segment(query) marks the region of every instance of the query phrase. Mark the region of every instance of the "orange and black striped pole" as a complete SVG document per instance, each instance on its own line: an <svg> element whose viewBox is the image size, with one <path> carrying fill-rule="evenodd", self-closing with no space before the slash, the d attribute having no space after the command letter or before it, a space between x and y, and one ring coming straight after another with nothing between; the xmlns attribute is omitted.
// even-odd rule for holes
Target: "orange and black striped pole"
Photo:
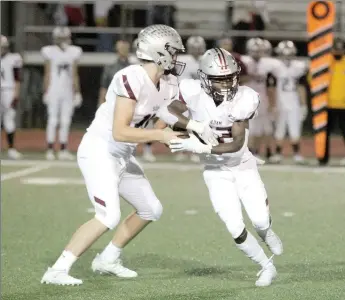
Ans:
<svg viewBox="0 0 345 300"><path fill-rule="evenodd" d="M327 114L328 94L328 88L331 77L330 68L332 60L331 52L334 37L333 33L333 29L335 17L335 4L331 1L313 1L308 4L307 17L308 47L308 52L310 59L310 64L309 71L311 78L310 84L311 92L311 106L313 115L312 120L314 132L314 138L315 152L320 162L324 157L326 153L327 137L327 124L328 118Z"/></svg>

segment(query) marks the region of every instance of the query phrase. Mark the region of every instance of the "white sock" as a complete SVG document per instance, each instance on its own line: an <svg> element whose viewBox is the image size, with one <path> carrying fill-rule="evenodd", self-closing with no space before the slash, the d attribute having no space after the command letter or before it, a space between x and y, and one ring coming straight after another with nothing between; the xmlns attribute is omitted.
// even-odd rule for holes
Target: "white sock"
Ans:
<svg viewBox="0 0 345 300"><path fill-rule="evenodd" d="M248 230L247 232L247 236L246 240L242 243L240 244L236 244L237 247L247 255L250 259L256 263L261 265L262 267L266 266L269 261L268 258L264 252L264 251L255 238Z"/></svg>
<svg viewBox="0 0 345 300"><path fill-rule="evenodd" d="M114 262L119 258L122 251L122 248L115 246L111 241L105 248L101 254L100 253L100 258L108 262Z"/></svg>
<svg viewBox="0 0 345 300"><path fill-rule="evenodd" d="M78 258L72 252L64 250L60 256L52 267L53 269L62 270L66 270L67 272L67 274L74 263Z"/></svg>

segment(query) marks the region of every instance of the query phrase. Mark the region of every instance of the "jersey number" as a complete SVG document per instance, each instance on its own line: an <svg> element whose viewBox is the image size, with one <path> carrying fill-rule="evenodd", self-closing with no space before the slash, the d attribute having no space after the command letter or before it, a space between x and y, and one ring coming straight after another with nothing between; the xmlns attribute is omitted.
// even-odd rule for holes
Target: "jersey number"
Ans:
<svg viewBox="0 0 345 300"><path fill-rule="evenodd" d="M287 92L295 92L297 89L296 83L294 79L285 77L286 78L282 78L282 91Z"/></svg>
<svg viewBox="0 0 345 300"><path fill-rule="evenodd" d="M135 123L135 128L146 128L148 125L150 120L155 117L155 114L149 114L145 116L141 121L136 124Z"/></svg>
<svg viewBox="0 0 345 300"><path fill-rule="evenodd" d="M60 64L62 65L58 65L58 75L60 75L62 71L67 71L68 73L69 69L69 64Z"/></svg>

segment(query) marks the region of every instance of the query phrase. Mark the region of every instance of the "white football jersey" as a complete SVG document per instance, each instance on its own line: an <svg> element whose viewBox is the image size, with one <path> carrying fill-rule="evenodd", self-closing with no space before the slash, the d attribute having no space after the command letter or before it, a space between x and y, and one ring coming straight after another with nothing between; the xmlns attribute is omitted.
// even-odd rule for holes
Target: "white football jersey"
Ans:
<svg viewBox="0 0 345 300"><path fill-rule="evenodd" d="M184 79L197 79L199 78L197 72L198 74L198 70L200 67L200 57L197 59L195 59L192 55L186 54L188 55L184 55L178 56L178 61L182 62L186 64L184 72L179 77L179 81L183 80Z"/></svg>
<svg viewBox="0 0 345 300"><path fill-rule="evenodd" d="M64 50L55 44L50 46L46 46L41 49L41 53L46 61L50 61L50 82L49 91L59 92L63 91L70 94L73 90L73 65L78 61L82 54L82 49L79 47L71 45Z"/></svg>
<svg viewBox="0 0 345 300"><path fill-rule="evenodd" d="M222 134L218 141L221 143L228 143L233 141L231 133L233 122L250 119L256 116L260 101L258 93L246 86L240 86L235 96L232 101L224 101L217 106L211 97L205 93L200 84L200 80L183 80L180 84L180 100L186 104L190 115L193 120L201 122L209 122L212 129ZM204 154L200 155L202 162L206 165L217 165L236 166L252 157L252 155L247 146L249 130L246 130L246 140L244 145L240 151L240 155L235 155L231 153L221 155L209 154Z"/></svg>
<svg viewBox="0 0 345 300"><path fill-rule="evenodd" d="M305 62L300 61L296 60L292 60L289 64L284 63L284 62L279 60L279 64L272 70L272 74L276 79L276 86L277 104L278 108L289 109L294 109L300 106L299 96L298 89L298 82L300 78L304 76L307 72L307 66Z"/></svg>
<svg viewBox="0 0 345 300"><path fill-rule="evenodd" d="M17 53L8 53L1 57L1 89L11 89L15 87L15 82L14 69L19 68L21 68L23 64L22 57Z"/></svg>
<svg viewBox="0 0 345 300"><path fill-rule="evenodd" d="M130 126L138 128L145 128L151 119L155 117L161 107L166 106L173 100L178 99L178 85L177 78L171 75L163 76L159 83L159 90L154 84L143 67L139 65L131 65L121 70L115 74L106 94L105 101L97 110L95 118L87 131L107 140L109 144L109 150L111 154L117 157L129 158L135 149L136 144L119 142L114 141L112 134L113 118L116 100L117 95L128 98L128 101L136 101L135 111Z"/></svg>
<svg viewBox="0 0 345 300"><path fill-rule="evenodd" d="M260 111L266 111L268 106L267 87L266 83L268 74L272 72L277 66L278 62L275 58L265 57L261 58L256 62L252 57L248 56L241 56L242 61L246 66L248 75L253 75L257 77L253 80L248 81L250 82L246 82L246 85L253 89L260 94L261 103L260 104Z"/></svg>

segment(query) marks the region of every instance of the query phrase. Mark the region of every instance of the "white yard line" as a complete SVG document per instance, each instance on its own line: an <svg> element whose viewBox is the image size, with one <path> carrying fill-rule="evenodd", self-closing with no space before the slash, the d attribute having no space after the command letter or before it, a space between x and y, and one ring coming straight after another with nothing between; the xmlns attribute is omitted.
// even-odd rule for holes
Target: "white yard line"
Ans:
<svg viewBox="0 0 345 300"><path fill-rule="evenodd" d="M345 167L328 167L306 166L284 165L263 165L258 168L263 171L283 172L300 173L320 173L345 174ZM53 161L48 163L47 161L43 160L20 160L16 161L10 160L2 160L0 165L7 166L36 166L34 167L47 166L49 163L49 167L70 168L77 168L78 166L76 161L71 162ZM189 164L167 163L142 163L143 169L152 170L174 170L181 171L198 170L202 170L202 166L197 164Z"/></svg>
<svg viewBox="0 0 345 300"><path fill-rule="evenodd" d="M4 174L1 175L1 182L12 179L17 178L19 178L36 173L43 170L50 168L50 165L48 164L44 164L46 165L41 164L41 165L29 167L21 170L11 172Z"/></svg>

